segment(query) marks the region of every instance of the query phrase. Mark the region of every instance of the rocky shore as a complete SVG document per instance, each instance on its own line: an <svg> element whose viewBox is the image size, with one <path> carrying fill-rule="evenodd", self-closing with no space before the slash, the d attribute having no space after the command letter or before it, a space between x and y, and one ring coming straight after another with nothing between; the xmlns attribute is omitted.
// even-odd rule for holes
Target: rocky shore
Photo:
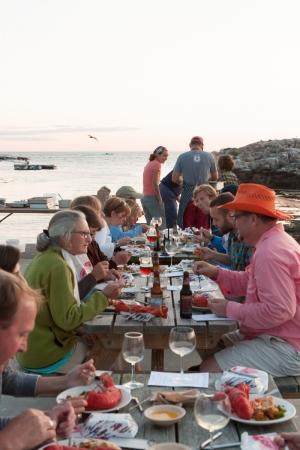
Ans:
<svg viewBox="0 0 300 450"><path fill-rule="evenodd" d="M238 148L226 148L215 154L218 156L226 154L230 154L235 161L235 172L241 182L250 182L263 184L277 190L277 189L284 190L288 189L298 191L298 196L300 196L300 139L288 139L261 141Z"/></svg>

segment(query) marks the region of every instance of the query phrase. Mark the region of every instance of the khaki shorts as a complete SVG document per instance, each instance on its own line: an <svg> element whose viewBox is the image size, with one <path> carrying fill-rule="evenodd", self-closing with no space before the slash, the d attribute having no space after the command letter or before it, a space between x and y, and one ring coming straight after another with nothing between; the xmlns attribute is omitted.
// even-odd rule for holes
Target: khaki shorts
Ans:
<svg viewBox="0 0 300 450"><path fill-rule="evenodd" d="M214 354L214 358L222 370L227 370L237 365L255 368L263 370L275 377L294 376L300 375L300 352L285 341L279 338L267 335L263 335L251 340L244 340Z"/></svg>

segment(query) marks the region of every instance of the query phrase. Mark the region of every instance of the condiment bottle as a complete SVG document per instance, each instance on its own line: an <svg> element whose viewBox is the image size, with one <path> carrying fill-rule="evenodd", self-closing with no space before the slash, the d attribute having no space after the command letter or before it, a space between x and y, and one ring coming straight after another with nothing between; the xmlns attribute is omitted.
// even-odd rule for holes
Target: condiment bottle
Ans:
<svg viewBox="0 0 300 450"><path fill-rule="evenodd" d="M183 318L188 319L192 317L192 292L190 288L190 285L189 272L185 271L183 275L183 283L182 288L180 292L180 317Z"/></svg>

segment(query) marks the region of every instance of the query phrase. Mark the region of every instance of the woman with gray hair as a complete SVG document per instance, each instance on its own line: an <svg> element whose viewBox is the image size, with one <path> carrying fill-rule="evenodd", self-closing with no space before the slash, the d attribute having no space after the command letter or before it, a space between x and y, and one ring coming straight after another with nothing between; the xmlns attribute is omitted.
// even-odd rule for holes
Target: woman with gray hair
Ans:
<svg viewBox="0 0 300 450"><path fill-rule="evenodd" d="M71 255L76 255L86 253L91 237L89 228L83 213L79 211L67 210L56 213L50 221L48 229L39 234L37 240L37 249L40 253L35 256L25 272L25 277L28 283L32 288L40 290L45 299L37 315L35 327L29 337L27 351L18 355L18 360L22 367L31 372L42 374L51 374L56 372L65 373L77 364L81 363L86 357L87 349L84 343L76 334L77 329L84 322L91 319L105 309L107 305L113 303L110 299L118 294L116 287L112 288L108 285L102 292L93 292L86 303L80 303L76 274Z"/></svg>

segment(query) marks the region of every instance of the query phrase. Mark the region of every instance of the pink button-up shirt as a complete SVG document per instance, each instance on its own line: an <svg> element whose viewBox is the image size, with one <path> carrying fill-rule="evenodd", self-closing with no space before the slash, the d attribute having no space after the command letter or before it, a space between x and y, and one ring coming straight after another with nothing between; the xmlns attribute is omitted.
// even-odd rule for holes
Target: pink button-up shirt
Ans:
<svg viewBox="0 0 300 450"><path fill-rule="evenodd" d="M241 333L248 339L264 334L281 338L300 351L300 246L294 239L285 232L281 224L277 224L262 235L256 246L251 262L244 272L237 272L224 269L219 269L217 281L230 295L241 296L246 296L245 304L229 301L227 305L227 317L239 321Z"/></svg>

